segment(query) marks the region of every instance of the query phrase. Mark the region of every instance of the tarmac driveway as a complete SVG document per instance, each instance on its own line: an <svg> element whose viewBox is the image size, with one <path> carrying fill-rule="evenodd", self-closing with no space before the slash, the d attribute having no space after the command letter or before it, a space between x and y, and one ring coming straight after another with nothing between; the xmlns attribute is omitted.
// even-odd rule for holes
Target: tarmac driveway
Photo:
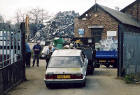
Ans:
<svg viewBox="0 0 140 95"><path fill-rule="evenodd" d="M43 82L45 71L45 64L46 66L45 60L40 60L40 67L36 67L27 68L26 73L26 74L28 81L22 83L18 86L9 92L8 95L139 95L140 93L140 84L125 84L125 82L123 80L119 79L116 78L117 72L117 70L112 68L107 68L103 67L98 69L95 69L95 71L94 75L88 76L87 75L87 80L86 87L68 87L70 86L65 87L50 89L46 88L44 81Z"/></svg>

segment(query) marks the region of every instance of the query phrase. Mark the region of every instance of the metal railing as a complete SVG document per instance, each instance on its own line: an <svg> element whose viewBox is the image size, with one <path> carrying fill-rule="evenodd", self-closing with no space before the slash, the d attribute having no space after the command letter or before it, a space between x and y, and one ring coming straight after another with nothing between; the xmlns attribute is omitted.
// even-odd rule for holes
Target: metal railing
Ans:
<svg viewBox="0 0 140 95"><path fill-rule="evenodd" d="M2 68L10 64L13 64L17 59L16 55L17 56L19 56L21 53L21 47L20 49L21 45L21 43L20 30L19 32L13 31L15 32L11 31L0 31L0 68ZM7 62L5 63L6 60L8 60L11 59L11 61L7 63Z"/></svg>
<svg viewBox="0 0 140 95"><path fill-rule="evenodd" d="M7 91L8 90L12 88L19 83L25 79L25 69L24 65L25 66L23 62L25 62L22 60L24 60L23 56L24 52L23 47L25 43L25 38L22 32L26 32L25 31L9 30L4 30L0 31L0 95Z"/></svg>

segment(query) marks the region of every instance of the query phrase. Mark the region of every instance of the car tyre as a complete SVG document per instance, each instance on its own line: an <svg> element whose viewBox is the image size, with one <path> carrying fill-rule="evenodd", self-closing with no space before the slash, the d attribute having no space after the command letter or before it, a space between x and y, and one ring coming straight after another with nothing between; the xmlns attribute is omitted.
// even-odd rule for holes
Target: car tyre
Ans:
<svg viewBox="0 0 140 95"><path fill-rule="evenodd" d="M104 65L108 68L109 68L110 64L108 64Z"/></svg>
<svg viewBox="0 0 140 95"><path fill-rule="evenodd" d="M46 87L49 89L53 88L52 87L50 84L46 84Z"/></svg>
<svg viewBox="0 0 140 95"><path fill-rule="evenodd" d="M117 63L113 64L113 68L117 68L117 64L115 64Z"/></svg>
<svg viewBox="0 0 140 95"><path fill-rule="evenodd" d="M89 74L92 75L93 75L94 71L94 67L92 70L90 70Z"/></svg>
<svg viewBox="0 0 140 95"><path fill-rule="evenodd" d="M91 76L93 74L93 70L91 70L90 73Z"/></svg>
<svg viewBox="0 0 140 95"><path fill-rule="evenodd" d="M93 66L92 74L93 76L95 69L95 68Z"/></svg>
<svg viewBox="0 0 140 95"><path fill-rule="evenodd" d="M100 68L100 64L97 64L96 67L99 68Z"/></svg>
<svg viewBox="0 0 140 95"><path fill-rule="evenodd" d="M83 87L87 86L86 85L86 81L85 81L80 85Z"/></svg>

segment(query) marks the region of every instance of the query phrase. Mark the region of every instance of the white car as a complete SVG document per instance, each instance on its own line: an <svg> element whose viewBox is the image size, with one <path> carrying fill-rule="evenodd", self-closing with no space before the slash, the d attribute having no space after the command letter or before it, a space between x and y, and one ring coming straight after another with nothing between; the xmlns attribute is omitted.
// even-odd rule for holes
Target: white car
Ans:
<svg viewBox="0 0 140 95"><path fill-rule="evenodd" d="M44 80L47 87L54 86L51 84L66 84L68 83L72 84L76 84L74 83L81 84L83 86L85 86L86 80L86 74L88 61L87 59L83 54L81 50L73 49L63 49L59 50L55 50L52 55L46 70L46 72Z"/></svg>

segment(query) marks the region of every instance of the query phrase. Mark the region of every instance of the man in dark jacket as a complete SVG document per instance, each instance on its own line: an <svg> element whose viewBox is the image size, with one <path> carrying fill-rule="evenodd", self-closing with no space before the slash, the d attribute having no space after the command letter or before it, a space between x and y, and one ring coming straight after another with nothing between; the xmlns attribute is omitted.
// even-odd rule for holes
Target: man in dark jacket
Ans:
<svg viewBox="0 0 140 95"><path fill-rule="evenodd" d="M40 42L36 42L38 43L35 45L34 44L33 51L34 51L33 64L32 66L34 66L35 62L36 59L37 61L37 65L39 68L39 57L41 50Z"/></svg>

